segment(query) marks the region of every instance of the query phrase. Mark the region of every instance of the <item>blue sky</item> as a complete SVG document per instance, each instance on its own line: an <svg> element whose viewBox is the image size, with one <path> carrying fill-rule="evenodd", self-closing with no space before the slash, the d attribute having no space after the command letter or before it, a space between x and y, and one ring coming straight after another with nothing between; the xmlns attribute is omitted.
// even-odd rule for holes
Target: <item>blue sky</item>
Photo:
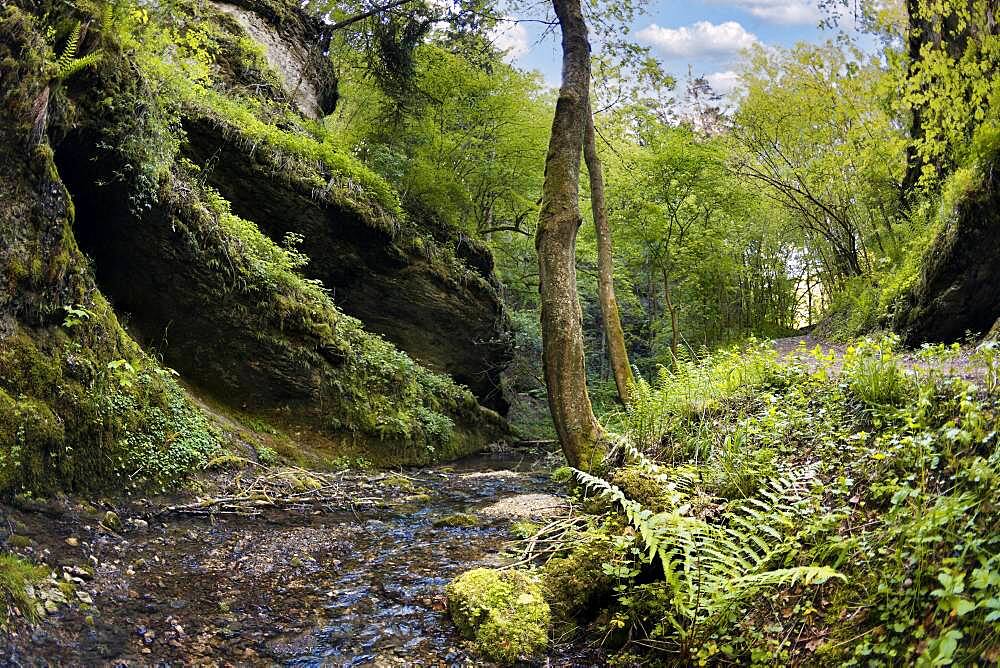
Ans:
<svg viewBox="0 0 1000 668"><path fill-rule="evenodd" d="M834 37L833 31L817 28L822 15L815 0L649 0L647 13L639 17L632 26L632 38L647 47L663 62L667 71L677 77L681 86L690 65L695 76L706 76L719 92L727 93L734 83L741 50L755 43L777 46L790 46L799 41L819 42ZM560 61L558 31L541 40L542 25L527 22L506 25L498 35L496 44L508 50L509 59L522 68L541 71L550 86L559 83Z"/></svg>

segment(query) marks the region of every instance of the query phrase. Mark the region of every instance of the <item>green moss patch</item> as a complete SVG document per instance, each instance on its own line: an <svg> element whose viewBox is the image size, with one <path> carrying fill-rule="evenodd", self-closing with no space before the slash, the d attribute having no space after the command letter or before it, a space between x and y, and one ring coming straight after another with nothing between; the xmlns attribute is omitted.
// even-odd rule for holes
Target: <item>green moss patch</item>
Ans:
<svg viewBox="0 0 1000 668"><path fill-rule="evenodd" d="M467 513L455 513L437 519L432 523L436 527L472 527L479 525L479 519L474 515Z"/></svg>
<svg viewBox="0 0 1000 668"><path fill-rule="evenodd" d="M507 665L541 655L547 648L550 611L538 584L530 575L517 571L502 571L480 568L462 574L447 586L448 608L454 622L463 636L474 641L476 651L486 658Z"/></svg>

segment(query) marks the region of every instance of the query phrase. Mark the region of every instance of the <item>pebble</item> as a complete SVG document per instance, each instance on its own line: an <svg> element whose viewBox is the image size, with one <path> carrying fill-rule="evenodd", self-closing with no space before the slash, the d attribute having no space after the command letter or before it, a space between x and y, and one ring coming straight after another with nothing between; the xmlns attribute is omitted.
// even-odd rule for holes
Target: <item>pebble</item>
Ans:
<svg viewBox="0 0 1000 668"><path fill-rule="evenodd" d="M79 539L75 537L69 537L65 539L65 543L70 546L73 547L77 547L79 544Z"/></svg>
<svg viewBox="0 0 1000 668"><path fill-rule="evenodd" d="M102 524L109 529L113 530L117 530L121 528L121 520L117 513L113 511L107 511L104 516Z"/></svg>

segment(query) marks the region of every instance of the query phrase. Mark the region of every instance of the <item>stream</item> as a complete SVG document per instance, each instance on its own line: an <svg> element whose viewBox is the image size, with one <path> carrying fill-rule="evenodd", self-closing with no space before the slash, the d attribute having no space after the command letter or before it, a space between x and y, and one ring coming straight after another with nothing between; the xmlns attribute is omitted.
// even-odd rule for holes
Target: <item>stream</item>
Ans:
<svg viewBox="0 0 1000 668"><path fill-rule="evenodd" d="M252 517L219 513L192 515L162 513L163 499L117 509L123 521L118 531L107 530L100 519L110 501L91 506L66 498L28 509L0 506L5 525L31 542L18 551L44 563L76 586L68 605L56 604L39 625L16 624L0 638L0 665L24 666L253 665L318 666L451 666L484 665L470 654L447 617L443 588L452 577L469 568L509 564L510 525L519 519L565 513L567 506L545 470L528 460L505 457L478 457L451 464L390 474L343 473L342 483L358 503L348 508L267 510ZM560 646L547 663L561 666L594 665L597 656L585 649ZM440 520L458 512L475 514L480 523L474 526L443 526Z"/></svg>

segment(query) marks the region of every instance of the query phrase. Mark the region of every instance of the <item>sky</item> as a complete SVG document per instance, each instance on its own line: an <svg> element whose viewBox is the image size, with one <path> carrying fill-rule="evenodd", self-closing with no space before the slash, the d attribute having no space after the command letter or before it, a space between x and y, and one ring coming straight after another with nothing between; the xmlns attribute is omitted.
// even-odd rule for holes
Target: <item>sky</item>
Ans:
<svg viewBox="0 0 1000 668"><path fill-rule="evenodd" d="M820 42L833 37L833 31L818 28L822 15L815 0L648 0L648 11L631 26L633 40L652 49L652 53L664 64L666 71L676 77L681 88L691 66L693 75L706 77L718 93L727 94L736 83L736 73L741 51L757 43L774 46L790 46L800 41ZM560 55L557 30L546 38L540 38L544 28L536 22L505 23L497 32L496 44L507 51L508 59L521 68L540 71L550 86L558 86L560 75Z"/></svg>

